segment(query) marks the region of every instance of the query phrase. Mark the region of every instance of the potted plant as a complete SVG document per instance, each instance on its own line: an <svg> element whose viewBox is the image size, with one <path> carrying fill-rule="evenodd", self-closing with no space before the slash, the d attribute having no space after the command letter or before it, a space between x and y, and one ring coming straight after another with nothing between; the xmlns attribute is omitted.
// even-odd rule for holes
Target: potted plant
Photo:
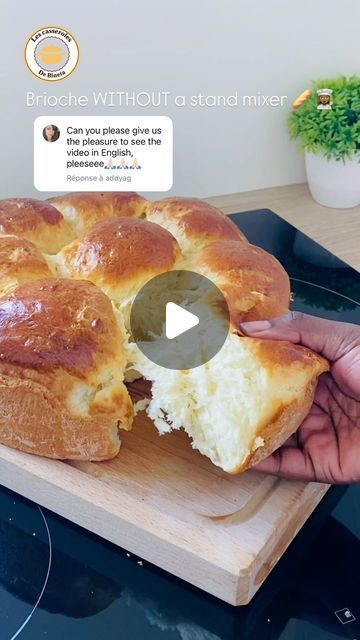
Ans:
<svg viewBox="0 0 360 640"><path fill-rule="evenodd" d="M304 92L304 99L297 101L301 104L291 112L289 119L289 129L291 137L299 140L301 149L305 151L305 160L308 183L313 197L316 201L325 206L339 208L349 208L360 204L360 78L356 76L347 77L341 76L336 79L326 79L314 83L311 91ZM293 106L297 106L296 100Z"/></svg>

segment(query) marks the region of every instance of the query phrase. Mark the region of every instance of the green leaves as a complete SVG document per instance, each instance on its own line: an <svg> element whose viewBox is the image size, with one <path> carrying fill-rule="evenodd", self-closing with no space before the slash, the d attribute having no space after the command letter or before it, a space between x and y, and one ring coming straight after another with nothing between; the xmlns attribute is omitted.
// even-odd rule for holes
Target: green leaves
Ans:
<svg viewBox="0 0 360 640"><path fill-rule="evenodd" d="M360 78L355 75L348 78L341 76L336 79L326 79L314 82L312 88L312 97L297 109L292 111L288 119L289 130L291 138L298 139L300 148L338 160L353 159L360 150ZM325 87L333 90L332 97L333 101L331 110L318 110L318 97L315 91Z"/></svg>

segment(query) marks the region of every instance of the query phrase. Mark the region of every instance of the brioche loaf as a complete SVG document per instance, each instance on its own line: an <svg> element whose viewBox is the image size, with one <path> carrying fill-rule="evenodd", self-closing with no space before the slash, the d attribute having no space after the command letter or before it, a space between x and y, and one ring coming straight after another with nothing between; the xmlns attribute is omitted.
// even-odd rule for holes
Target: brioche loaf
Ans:
<svg viewBox="0 0 360 640"><path fill-rule="evenodd" d="M280 446L298 427L310 408L318 376L329 367L326 361L308 349L283 342L265 341L241 336L238 324L244 320L267 319L287 312L290 299L289 278L279 262L261 249L250 244L230 219L217 209L197 199L169 198L152 203L133 193L71 193L44 201L32 199L0 200L0 442L24 451L55 458L102 460L117 455L120 444L118 428L131 429L134 410L123 379L130 368L152 382L152 396L147 411L161 433L183 427L192 439L193 446L227 472L234 473L244 470ZM229 306L231 323L229 334L221 350L206 364L191 370L169 370L155 364L146 358L132 341L129 323L129 311L135 295L148 280L157 274L183 268L198 272L213 281L223 293Z"/></svg>

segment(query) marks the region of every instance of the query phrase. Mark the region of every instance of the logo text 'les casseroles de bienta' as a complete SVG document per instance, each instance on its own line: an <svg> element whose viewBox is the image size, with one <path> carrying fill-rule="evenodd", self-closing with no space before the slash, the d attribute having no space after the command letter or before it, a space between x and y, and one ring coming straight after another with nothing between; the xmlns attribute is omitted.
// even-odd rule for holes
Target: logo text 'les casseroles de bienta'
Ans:
<svg viewBox="0 0 360 640"><path fill-rule="evenodd" d="M24 54L26 63L31 73L39 79L50 82L60 81L69 76L75 69L78 63L79 57L79 47L73 35L67 30L61 27L55 26L47 26L39 29L32 33L26 42Z"/></svg>

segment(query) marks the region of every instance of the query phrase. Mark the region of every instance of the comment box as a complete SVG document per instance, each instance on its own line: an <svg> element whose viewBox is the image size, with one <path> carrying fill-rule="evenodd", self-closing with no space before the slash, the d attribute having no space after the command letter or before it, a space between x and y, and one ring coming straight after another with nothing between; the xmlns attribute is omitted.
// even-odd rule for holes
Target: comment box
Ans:
<svg viewBox="0 0 360 640"><path fill-rule="evenodd" d="M172 187L173 177L173 129L172 120L166 116L57 116L51 115L37 117L34 123L34 185L38 191L117 191L167 191Z"/></svg>

